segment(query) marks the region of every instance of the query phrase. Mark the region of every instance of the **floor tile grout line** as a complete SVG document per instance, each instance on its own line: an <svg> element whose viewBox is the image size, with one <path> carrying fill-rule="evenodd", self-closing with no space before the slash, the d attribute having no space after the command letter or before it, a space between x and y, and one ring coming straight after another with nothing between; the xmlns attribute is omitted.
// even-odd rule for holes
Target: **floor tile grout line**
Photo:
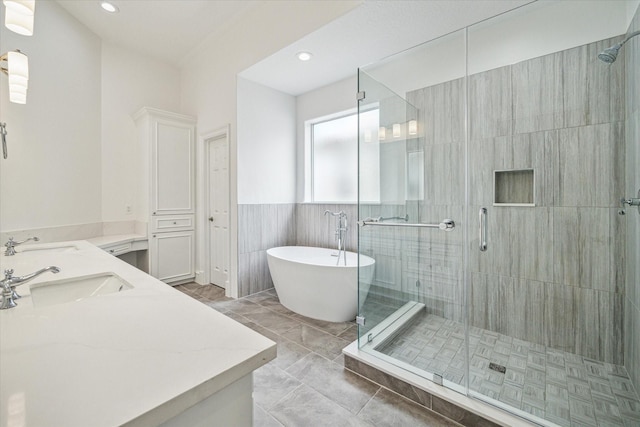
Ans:
<svg viewBox="0 0 640 427"><path fill-rule="evenodd" d="M278 404L294 393L296 393L299 388L304 387L308 387L307 385L300 381L297 382L301 383L288 393L275 402L271 406L271 408L267 409L268 408L263 408L263 409L279 421L271 412L271 409L275 408Z"/></svg>
<svg viewBox="0 0 640 427"><path fill-rule="evenodd" d="M345 348L351 342L345 339L338 336L332 334L326 331L315 326L293 318L290 318L299 324L284 332L288 332L298 326L306 326L311 328L319 332L329 336L335 338L345 341ZM268 307L264 307L276 314L282 314L268 308ZM262 326L272 332L277 334L277 333L265 326ZM246 314L251 314L250 312Z"/></svg>
<svg viewBox="0 0 640 427"><path fill-rule="evenodd" d="M298 313L296 313L290 310L293 314L280 313L275 310L271 309L268 305L264 305L260 302L256 302L250 300L249 301L259 305L268 309L276 313L287 317L293 320L298 321L315 328L323 331L324 332L337 337L341 334L345 332L353 326L356 322L339 322L342 323L349 323L351 324L337 335L332 334L313 324L302 319L297 318L296 316L303 316ZM242 299L246 299L251 296L246 296L238 299L238 300ZM269 290L261 291L262 292L266 292ZM273 297L278 298L277 295ZM257 295L256 293L252 295Z"/></svg>
<svg viewBox="0 0 640 427"><path fill-rule="evenodd" d="M303 384L312 389L318 393L349 412L357 417L358 414L366 404L366 403L355 413L352 412L351 409L343 405L342 402L336 400L331 396L326 395L323 391L317 388L312 384L308 384L303 380L294 377ZM296 364L300 362L311 355L312 353L310 353L297 361L287 369ZM378 385L378 390L376 390L376 394L380 387L380 386L365 378L366 382L372 383L373 384ZM329 363L333 363L333 362L325 358ZM317 353L313 353L321 357L323 357ZM367 404L371 399L370 397L367 401ZM346 370L344 367L341 369Z"/></svg>
<svg viewBox="0 0 640 427"><path fill-rule="evenodd" d="M348 342L348 341L338 335L342 335L356 323L350 322L340 322L343 323L354 323L343 330L338 334L333 334L325 330L318 326L296 317L294 315L299 315L293 311L293 315L282 313L275 310L271 309L269 305L265 305L261 304L261 301L252 301L251 296L269 292L269 290L265 290L258 293L236 299L235 300L231 299L230 301L238 301L243 300L257 305L270 311L275 314L286 317L290 319L308 326L331 336L342 339ZM206 302L215 302L220 300L209 300ZM270 297L279 298L273 295L269 293ZM250 312L244 314L251 314ZM233 312L236 314L241 314L237 313ZM269 330L273 332L270 328Z"/></svg>
<svg viewBox="0 0 640 427"><path fill-rule="evenodd" d="M383 387L379 385L377 386L379 386L375 393L371 396L358 412L355 416L360 417L361 414L364 409L378 394Z"/></svg>
<svg viewBox="0 0 640 427"><path fill-rule="evenodd" d="M279 420L274 417L272 413L261 405L254 401L253 405L257 406L263 411L274 421L280 426L285 427ZM255 418L254 421L255 423Z"/></svg>

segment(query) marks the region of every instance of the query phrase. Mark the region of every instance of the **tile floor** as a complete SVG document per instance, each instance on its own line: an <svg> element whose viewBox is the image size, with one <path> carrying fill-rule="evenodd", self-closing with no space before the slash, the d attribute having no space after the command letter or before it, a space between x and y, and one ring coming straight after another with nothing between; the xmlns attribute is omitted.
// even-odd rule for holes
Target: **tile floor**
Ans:
<svg viewBox="0 0 640 427"><path fill-rule="evenodd" d="M470 367L471 389L562 426L613 426L640 427L640 401L624 367L601 362L573 354L549 348L478 328L472 328L469 333L471 360ZM443 377L459 384L463 383L465 368L464 328L462 324L433 315L425 312L414 319L399 335L375 349L426 371L443 375ZM491 363L506 367L506 371L501 373L489 368Z"/></svg>
<svg viewBox="0 0 640 427"><path fill-rule="evenodd" d="M281 305L274 290L270 290L237 300L226 298L222 289L214 286L202 286L192 283L174 287L180 291L240 322L271 339L277 343L277 358L254 372L254 426L274 427L283 426L287 427L396 426L460 426L455 423L383 387L345 369L341 349L356 339L357 329L355 323L332 323L318 321L293 313Z"/></svg>

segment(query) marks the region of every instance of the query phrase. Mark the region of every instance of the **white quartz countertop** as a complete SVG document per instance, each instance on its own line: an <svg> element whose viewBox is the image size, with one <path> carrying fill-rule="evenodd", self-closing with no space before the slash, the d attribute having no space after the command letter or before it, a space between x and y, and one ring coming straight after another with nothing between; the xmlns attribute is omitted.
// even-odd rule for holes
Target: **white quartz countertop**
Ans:
<svg viewBox="0 0 640 427"><path fill-rule="evenodd" d="M53 264L61 268L58 274L46 273L17 289L22 295L17 307L0 311L0 427L75 426L155 426L171 418L275 358L276 348L272 341L84 241L28 246L51 249L25 251L10 257L0 255L0 268L14 268L14 276L21 276ZM107 295L93 296L77 301L39 307L32 302L29 287L46 282L53 282L96 273L113 273L134 287Z"/></svg>
<svg viewBox="0 0 640 427"><path fill-rule="evenodd" d="M90 243L101 248L107 246L117 244L130 243L138 241L147 241L147 236L143 235L133 234L122 234L120 235L108 235L95 237L87 240Z"/></svg>

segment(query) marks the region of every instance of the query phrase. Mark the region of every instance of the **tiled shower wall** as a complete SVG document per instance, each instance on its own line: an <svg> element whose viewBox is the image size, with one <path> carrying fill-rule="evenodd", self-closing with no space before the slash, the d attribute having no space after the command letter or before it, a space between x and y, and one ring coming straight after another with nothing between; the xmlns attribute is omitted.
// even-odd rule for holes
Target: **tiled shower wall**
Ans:
<svg viewBox="0 0 640 427"><path fill-rule="evenodd" d="M343 210L347 213L348 225L347 250L357 251L357 205L315 204L243 204L238 206L238 288L239 298L274 287L268 268L266 251L270 248L281 246L308 246L332 248L337 247L335 236L335 218L324 214L325 209L334 212Z"/></svg>
<svg viewBox="0 0 640 427"><path fill-rule="evenodd" d="M624 236L627 217L618 215L619 199L624 192L625 62L621 55L611 67L597 60L597 53L621 40L616 38L598 42L473 75L468 78L469 90L470 263L471 275L470 318L472 325L603 361L621 364L623 360ZM420 218L426 222L448 217L462 220L464 197L464 81L460 79L408 93L407 100L420 110L421 131L424 135L425 169L425 196ZM462 233L427 232L414 244L414 252L404 255L410 260L406 264L420 280L420 287L409 290L417 298L438 306L437 314L460 321L462 313ZM534 169L535 207L493 206L493 171L513 169ZM477 213L481 206L488 209L488 251L478 251Z"/></svg>
<svg viewBox="0 0 640 427"><path fill-rule="evenodd" d="M640 216L635 208L627 208L626 212L627 230L627 270L626 285L624 342L625 366L637 390L640 390L640 223ZM635 197L640 186L640 79L638 70L640 70L640 37L636 37L625 44L625 50L624 55L627 61L626 74L627 89L626 87L626 118L627 142L626 159L627 163L625 197ZM640 11L638 11L631 24L627 34L640 30Z"/></svg>

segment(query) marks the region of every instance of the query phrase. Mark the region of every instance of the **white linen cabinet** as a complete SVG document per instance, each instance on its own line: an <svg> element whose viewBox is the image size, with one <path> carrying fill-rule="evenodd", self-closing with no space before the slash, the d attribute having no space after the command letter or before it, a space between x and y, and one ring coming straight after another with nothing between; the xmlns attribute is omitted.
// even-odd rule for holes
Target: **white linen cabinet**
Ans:
<svg viewBox="0 0 640 427"><path fill-rule="evenodd" d="M146 224L149 241L149 271L151 275L169 284L178 284L192 280L195 276L195 164L194 158L195 144L195 119L185 115L144 107L134 115L138 133L138 163L140 167L138 198L137 220Z"/></svg>

